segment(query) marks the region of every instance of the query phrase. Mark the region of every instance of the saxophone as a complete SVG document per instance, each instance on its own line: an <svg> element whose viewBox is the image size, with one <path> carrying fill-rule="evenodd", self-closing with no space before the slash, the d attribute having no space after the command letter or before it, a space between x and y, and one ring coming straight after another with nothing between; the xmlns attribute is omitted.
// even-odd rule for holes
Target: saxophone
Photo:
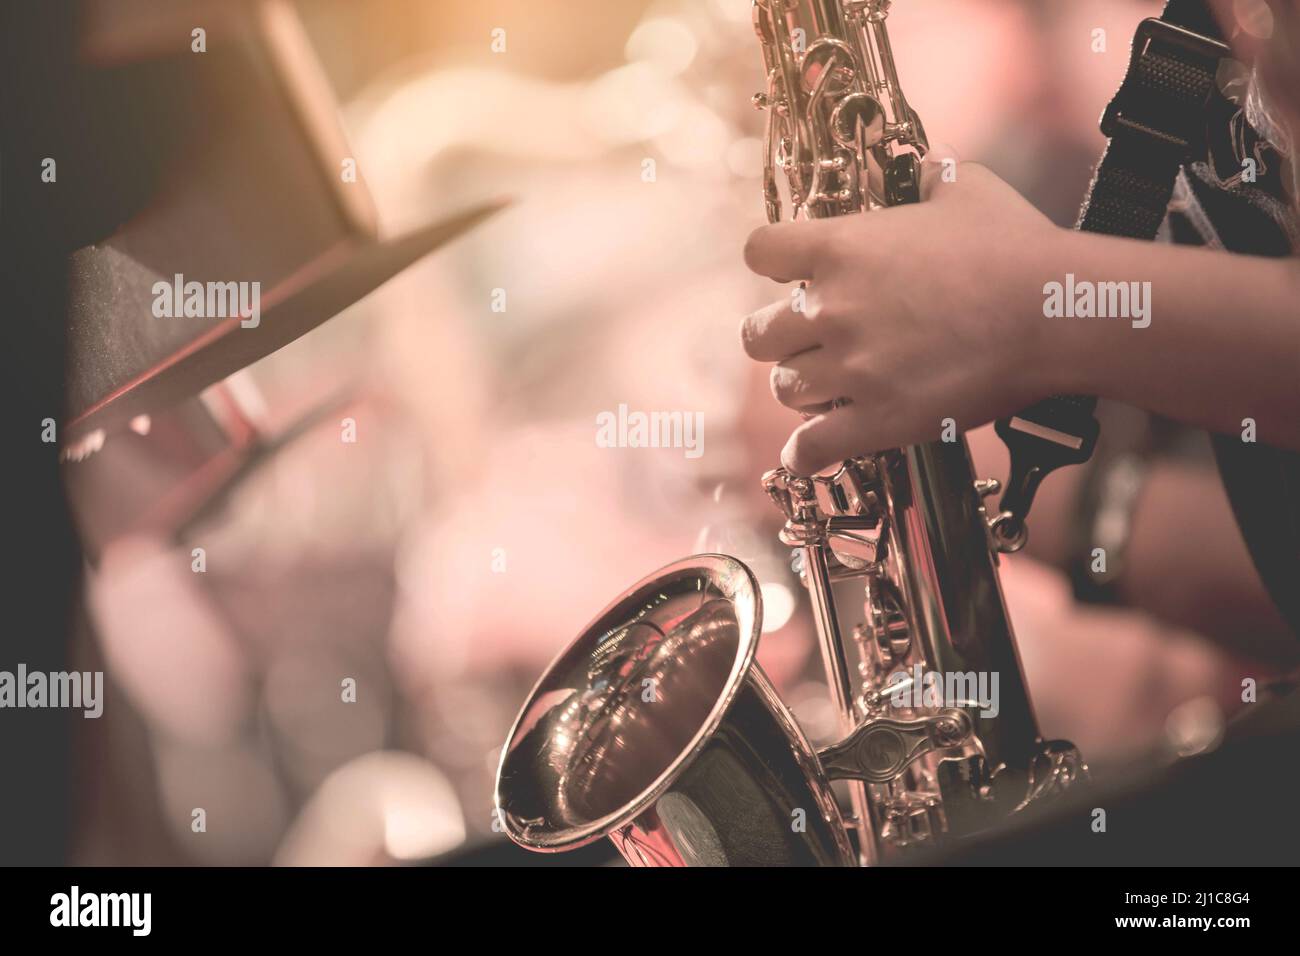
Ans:
<svg viewBox="0 0 1300 956"><path fill-rule="evenodd" d="M1072 744L1040 739L997 576L998 554L1023 545L1023 531L1009 538L982 504L1000 483L975 480L966 442L961 438L860 456L810 478L777 469L762 477L764 489L786 518L780 539L794 550L811 606L840 739L815 751L754 658L763 617L759 586L749 568L727 555L696 555L659 570L617 597L547 669L520 712L502 753L496 788L497 821L512 840L533 851L562 852L608 836L631 865L872 865L904 862L917 851L989 829L1024 807L1063 790L1087 772ZM889 0L755 0L752 13L768 81L754 104L768 113L764 193L769 221L781 219L784 190L794 217L842 216L920 200L920 162L927 148L923 126L902 95L886 29ZM836 586L862 596L862 620L843 627Z"/></svg>

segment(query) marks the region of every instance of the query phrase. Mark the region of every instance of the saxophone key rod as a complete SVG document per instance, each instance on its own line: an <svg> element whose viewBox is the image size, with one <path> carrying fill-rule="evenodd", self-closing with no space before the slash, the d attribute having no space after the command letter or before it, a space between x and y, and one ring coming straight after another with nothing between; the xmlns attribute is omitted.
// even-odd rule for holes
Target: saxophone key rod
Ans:
<svg viewBox="0 0 1300 956"><path fill-rule="evenodd" d="M840 739L848 738L858 726L858 716L854 702L854 683L849 672L848 658L836 612L828 556L828 546L824 540L806 545L801 549L807 585L829 691L837 717ZM877 862L875 841L872 837L870 807L864 784L858 780L848 780L847 784L855 829L857 829L860 862L864 865L873 865Z"/></svg>

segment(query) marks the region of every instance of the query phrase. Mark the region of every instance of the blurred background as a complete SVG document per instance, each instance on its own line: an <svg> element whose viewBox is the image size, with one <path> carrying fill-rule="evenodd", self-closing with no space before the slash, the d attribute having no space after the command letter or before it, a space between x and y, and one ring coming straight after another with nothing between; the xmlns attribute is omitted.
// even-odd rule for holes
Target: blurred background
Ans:
<svg viewBox="0 0 1300 956"><path fill-rule="evenodd" d="M757 478L773 465L795 419L768 396L765 371L744 360L737 334L741 317L783 292L744 270L740 248L762 218L758 51L747 0L476 0L308 0L234 7L276 9L276 23L315 80L333 159L355 158L359 189L340 203L380 243L488 202L506 208L368 293L317 311L309 333L178 404L78 432L61 467L86 560L69 666L107 671L104 717L73 722L70 860L90 864L394 864L489 859L519 863L493 825L492 784L498 754L517 709L544 666L617 592L665 563L693 551L725 551L749 563L761 579L767 616L759 658L814 739L832 732L804 598ZM1123 74L1136 21L1159 11L1157 0L898 0L889 20L903 85L933 139L993 168L1060 225L1071 225L1102 144L1097 118ZM1044 532L1042 550L1003 561L1005 585L1043 732L1075 740L1096 770L1207 735L1230 711L1244 665L1192 626L1165 624L1146 614L1076 606ZM158 57L160 45L187 45L202 4L173 15L179 29L164 32L146 4L97 2L82 6L80 55L107 63ZM704 451L598 447L595 417L620 407L702 413ZM237 160L248 192L291 157L267 137ZM189 205L168 246L221 232L224 206ZM1190 456L1185 480L1222 502L1207 456ZM1005 470L985 435L971 436L982 474ZM275 105L248 95L229 114L246 117ZM274 234L306 219L277 213L266 226ZM215 89L234 89L251 71L224 75ZM228 243L245 249L258 238L232 229Z"/></svg>

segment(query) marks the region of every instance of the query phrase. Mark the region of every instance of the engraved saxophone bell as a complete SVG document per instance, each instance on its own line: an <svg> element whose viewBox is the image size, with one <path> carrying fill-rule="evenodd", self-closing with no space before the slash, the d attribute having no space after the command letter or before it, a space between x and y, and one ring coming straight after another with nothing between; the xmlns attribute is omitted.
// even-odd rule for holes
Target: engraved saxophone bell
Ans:
<svg viewBox="0 0 1300 956"><path fill-rule="evenodd" d="M761 622L761 599L754 577L742 563L723 555L701 555L674 563L635 585L608 606L554 662L531 693L506 741L498 773L497 806L508 836L525 847L541 851L567 851L607 835L633 866L852 865L853 853L831 789L812 748L754 660Z"/></svg>

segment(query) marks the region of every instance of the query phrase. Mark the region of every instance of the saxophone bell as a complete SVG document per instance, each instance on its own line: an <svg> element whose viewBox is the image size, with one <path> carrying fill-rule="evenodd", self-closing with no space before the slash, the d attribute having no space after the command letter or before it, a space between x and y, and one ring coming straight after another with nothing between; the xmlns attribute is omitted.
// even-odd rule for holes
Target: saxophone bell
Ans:
<svg viewBox="0 0 1300 956"><path fill-rule="evenodd" d="M854 855L828 781L809 744L754 659L761 622L761 597L753 574L739 561L720 555L702 555L663 568L616 599L549 668L527 700L502 752L496 798L500 820L511 839L528 848L545 852L568 850L607 836L633 866L742 865L851 865Z"/></svg>

